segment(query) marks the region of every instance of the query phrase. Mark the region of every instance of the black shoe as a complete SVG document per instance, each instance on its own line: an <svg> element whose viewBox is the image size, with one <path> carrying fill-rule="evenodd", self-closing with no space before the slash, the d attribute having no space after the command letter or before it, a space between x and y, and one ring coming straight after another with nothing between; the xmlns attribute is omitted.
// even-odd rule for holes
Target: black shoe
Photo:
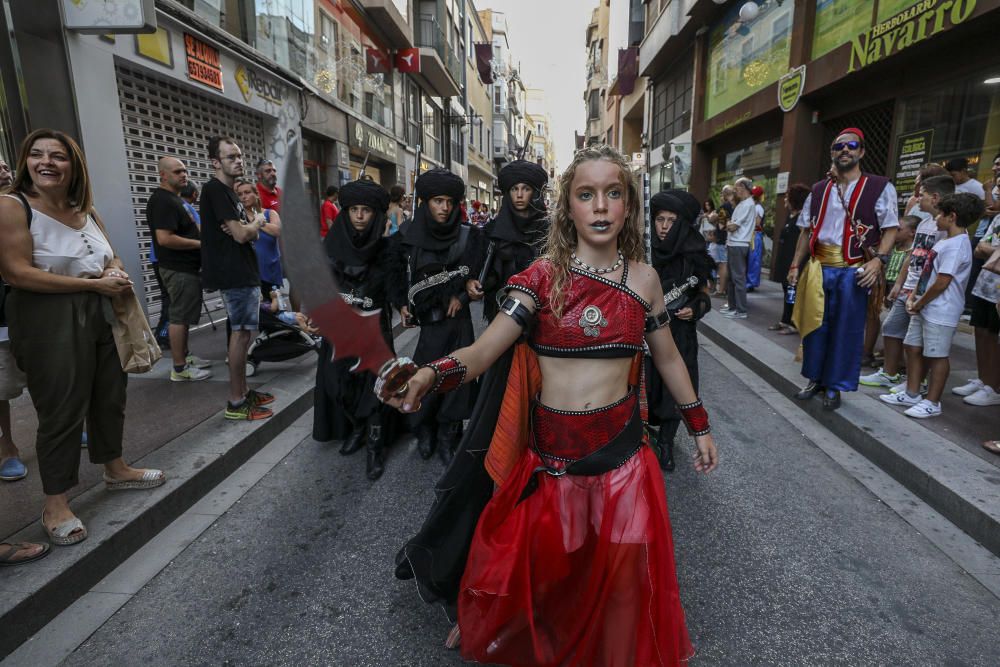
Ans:
<svg viewBox="0 0 1000 667"><path fill-rule="evenodd" d="M460 441L462 432L462 422L449 422L440 425L438 433L438 453L441 460L446 466L450 465L457 447Z"/></svg>
<svg viewBox="0 0 1000 667"><path fill-rule="evenodd" d="M821 392L824 388L815 381L810 381L804 388L794 395L794 398L798 400L809 400Z"/></svg>
<svg viewBox="0 0 1000 667"><path fill-rule="evenodd" d="M664 471L671 472L675 470L674 449L675 444L672 438L668 439L662 426L657 438L657 446L659 450L659 462L660 466Z"/></svg>
<svg viewBox="0 0 1000 667"><path fill-rule="evenodd" d="M341 455L350 455L360 450L364 443L364 437L365 429L363 425L359 425L354 427L351 433L345 440L339 451Z"/></svg>
<svg viewBox="0 0 1000 667"><path fill-rule="evenodd" d="M379 425L371 425L369 429L369 435L367 443L367 451L366 474L369 480L374 481L380 478L384 472L384 460L382 434L382 427Z"/></svg>
<svg viewBox="0 0 1000 667"><path fill-rule="evenodd" d="M426 425L422 425L416 428L417 446L419 454L422 459L427 460L433 456L436 446L435 434L432 428Z"/></svg>
<svg viewBox="0 0 1000 667"><path fill-rule="evenodd" d="M841 405L841 396L839 391L833 390L828 390L824 392L822 404L824 410L833 411L838 409Z"/></svg>

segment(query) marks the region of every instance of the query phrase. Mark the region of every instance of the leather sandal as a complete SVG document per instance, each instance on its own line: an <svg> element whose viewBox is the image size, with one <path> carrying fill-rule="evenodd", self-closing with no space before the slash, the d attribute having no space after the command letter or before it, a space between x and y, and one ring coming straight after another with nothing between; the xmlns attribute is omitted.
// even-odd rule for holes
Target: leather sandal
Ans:
<svg viewBox="0 0 1000 667"><path fill-rule="evenodd" d="M78 517L74 517L50 529L45 523L43 511L42 520L42 525L52 543L59 546L67 546L76 544L86 539L88 535L86 527Z"/></svg>
<svg viewBox="0 0 1000 667"><path fill-rule="evenodd" d="M48 555L51 551L49 544L27 543L6 543L0 543L0 566L10 566L19 565L36 561ZM26 550L36 546L41 546L42 550L33 556L15 559L14 555L20 551Z"/></svg>
<svg viewBox="0 0 1000 667"><path fill-rule="evenodd" d="M996 440L988 440L983 442L982 443L982 447L993 454L1000 455L1000 441Z"/></svg>

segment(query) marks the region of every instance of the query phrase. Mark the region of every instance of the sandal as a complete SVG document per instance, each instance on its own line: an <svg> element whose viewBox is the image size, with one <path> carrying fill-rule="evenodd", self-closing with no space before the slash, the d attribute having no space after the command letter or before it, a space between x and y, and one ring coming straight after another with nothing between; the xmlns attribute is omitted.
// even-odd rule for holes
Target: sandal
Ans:
<svg viewBox="0 0 1000 667"><path fill-rule="evenodd" d="M8 566L19 565L39 560L50 553L50 545L46 544L30 543L0 543L0 566ZM20 551L32 548L38 546L43 546L42 551L33 556L24 558L14 559L13 556Z"/></svg>
<svg viewBox="0 0 1000 667"><path fill-rule="evenodd" d="M785 328L784 324L780 322L776 322L768 327L769 332L770 331L779 331Z"/></svg>
<svg viewBox="0 0 1000 667"><path fill-rule="evenodd" d="M994 454L1000 455L1000 441L996 440L989 440L981 443L983 448L990 452Z"/></svg>
<svg viewBox="0 0 1000 667"><path fill-rule="evenodd" d="M161 470L151 469L144 470L140 479L126 480L117 480L111 477L105 472L103 475L107 490L113 491L117 490L140 489L148 489L157 487L165 483L165 476Z"/></svg>
<svg viewBox="0 0 1000 667"><path fill-rule="evenodd" d="M780 335L787 335L798 334L798 330L793 326L789 325L785 325L782 329L777 332Z"/></svg>
<svg viewBox="0 0 1000 667"><path fill-rule="evenodd" d="M42 525L48 535L51 542L56 545L61 546L69 546L80 542L86 539L88 535L86 528L80 519L75 517L60 524L53 528L50 528L45 524L43 511L42 520Z"/></svg>

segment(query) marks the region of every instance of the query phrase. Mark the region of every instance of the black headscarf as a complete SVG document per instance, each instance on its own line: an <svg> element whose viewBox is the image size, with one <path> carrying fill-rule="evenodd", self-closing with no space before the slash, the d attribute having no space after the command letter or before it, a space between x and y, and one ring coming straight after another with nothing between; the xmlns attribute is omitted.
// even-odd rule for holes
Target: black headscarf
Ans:
<svg viewBox="0 0 1000 667"><path fill-rule="evenodd" d="M673 286L693 275L699 277L699 286L707 281L714 264L707 253L705 238L696 229L695 224L700 208L696 199L688 193L674 190L655 194L650 201L650 213L652 226L651 251L652 262L665 286ZM655 231L655 217L661 210L676 213L677 218L664 239L660 240Z"/></svg>
<svg viewBox="0 0 1000 667"><path fill-rule="evenodd" d="M406 244L428 250L439 251L449 248L458 240L461 224L461 204L465 194L465 183L460 177L445 169L437 168L422 173L417 179L415 185L416 196L421 200L412 220L401 232ZM446 223L438 223L432 217L428 208L428 200L438 196L447 196L453 199L454 206Z"/></svg>
<svg viewBox="0 0 1000 667"><path fill-rule="evenodd" d="M333 222L324 242L324 247L331 260L349 266L357 266L370 263L378 249L378 244L384 233L389 196L385 189L373 181L359 180L343 185L339 192L340 212ZM358 232L350 222L350 208L356 205L363 205L374 209L374 215L364 230Z"/></svg>
<svg viewBox="0 0 1000 667"><path fill-rule="evenodd" d="M544 168L537 164L526 160L515 160L501 169L498 175L499 184L503 194L502 204L491 226L490 237L495 239L530 244L538 242L544 237L548 226L548 214L545 206L543 192L549 178ZM529 185L534 191L529 207L530 215L526 218L515 214L510 198L510 190L516 185L522 183Z"/></svg>

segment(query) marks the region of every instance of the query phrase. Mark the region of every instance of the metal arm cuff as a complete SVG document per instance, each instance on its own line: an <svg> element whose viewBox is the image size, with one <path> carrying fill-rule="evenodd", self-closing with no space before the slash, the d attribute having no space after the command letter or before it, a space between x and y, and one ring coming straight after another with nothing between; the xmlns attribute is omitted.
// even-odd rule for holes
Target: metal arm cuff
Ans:
<svg viewBox="0 0 1000 667"><path fill-rule="evenodd" d="M651 333L668 325L671 318L668 312L665 310L658 314L650 314L645 317L645 333Z"/></svg>

